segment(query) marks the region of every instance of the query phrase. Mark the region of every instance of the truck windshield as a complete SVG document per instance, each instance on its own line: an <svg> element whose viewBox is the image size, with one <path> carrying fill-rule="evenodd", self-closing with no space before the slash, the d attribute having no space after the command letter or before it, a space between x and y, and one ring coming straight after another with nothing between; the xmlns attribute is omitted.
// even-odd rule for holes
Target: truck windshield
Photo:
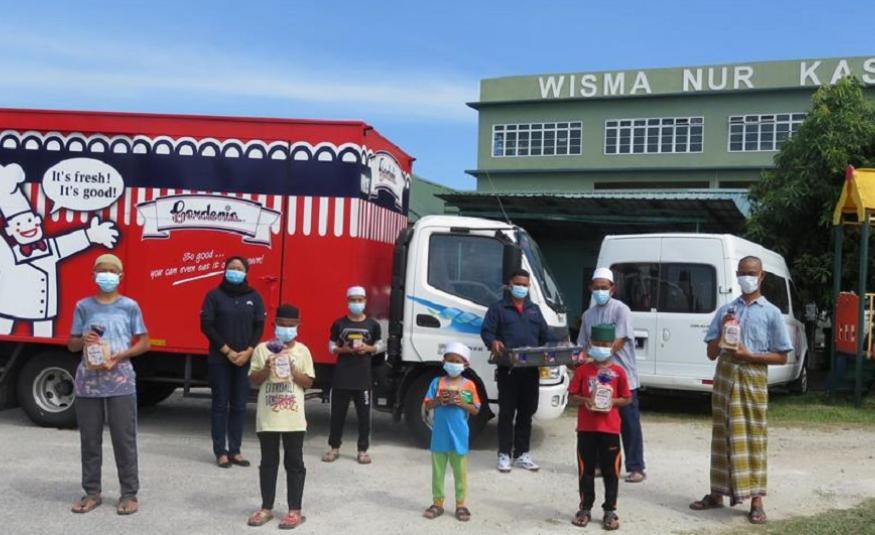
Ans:
<svg viewBox="0 0 875 535"><path fill-rule="evenodd" d="M555 311L559 313L564 312L565 308L563 303L559 289L552 274L549 269L537 244L528 234L525 230L517 228L517 241L533 271L532 275L536 278L548 305Z"/></svg>

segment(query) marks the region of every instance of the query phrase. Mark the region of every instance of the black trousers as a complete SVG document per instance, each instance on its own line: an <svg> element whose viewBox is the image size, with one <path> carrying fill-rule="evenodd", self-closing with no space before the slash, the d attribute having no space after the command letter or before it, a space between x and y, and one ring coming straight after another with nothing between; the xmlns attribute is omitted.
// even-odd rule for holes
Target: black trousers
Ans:
<svg viewBox="0 0 875 535"><path fill-rule="evenodd" d="M605 500L601 508L607 511L612 511L616 509L618 490L618 484L621 460L620 435L598 432L578 432L578 454L579 488L582 509L591 510L595 501L595 468L600 467L605 487Z"/></svg>
<svg viewBox="0 0 875 535"><path fill-rule="evenodd" d="M350 401L354 403L357 416L358 432L358 451L365 452L369 449L370 428L371 394L369 390L331 389L331 409L329 443L330 447L336 449L341 447L344 427Z"/></svg>
<svg viewBox="0 0 875 535"><path fill-rule="evenodd" d="M302 498L306 475L306 470L303 458L303 443L305 432L263 432L257 433L260 442L261 452L261 462L259 467L260 485L262 497L262 508L271 510L274 506L279 465L279 447L281 441L284 452L284 464L287 482L287 503L289 510L301 510Z"/></svg>
<svg viewBox="0 0 875 535"><path fill-rule="evenodd" d="M496 377L498 388L499 405L498 426L499 452L516 458L530 450L532 419L538 407L540 378L538 368L517 368L497 367L496 372Z"/></svg>

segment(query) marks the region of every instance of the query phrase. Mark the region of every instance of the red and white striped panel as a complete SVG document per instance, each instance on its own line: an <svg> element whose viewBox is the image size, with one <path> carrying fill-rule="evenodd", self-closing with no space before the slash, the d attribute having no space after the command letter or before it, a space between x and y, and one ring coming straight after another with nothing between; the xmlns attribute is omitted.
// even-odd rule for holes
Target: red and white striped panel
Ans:
<svg viewBox="0 0 875 535"><path fill-rule="evenodd" d="M398 234L407 225L407 218L402 215L359 199L334 197L289 196L286 219L287 233L292 235L315 236L319 237L329 235L340 237L345 236L393 244Z"/></svg>

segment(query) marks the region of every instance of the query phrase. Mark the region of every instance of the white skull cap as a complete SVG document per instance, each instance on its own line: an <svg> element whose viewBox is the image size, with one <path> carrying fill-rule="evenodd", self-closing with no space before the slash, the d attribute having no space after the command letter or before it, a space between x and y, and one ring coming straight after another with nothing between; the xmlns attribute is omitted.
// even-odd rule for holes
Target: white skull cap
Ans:
<svg viewBox="0 0 875 535"><path fill-rule="evenodd" d="M366 293L365 289L361 286L353 286L348 289L346 294L347 298L352 297L366 297Z"/></svg>
<svg viewBox="0 0 875 535"><path fill-rule="evenodd" d="M613 272L608 268L601 267L603 268L598 268L593 272L592 280L599 279L604 279L609 280L612 284L614 281Z"/></svg>
<svg viewBox="0 0 875 535"><path fill-rule="evenodd" d="M461 356L466 362L470 363L470 348L466 345L462 343L458 342L451 342L446 345L444 351L444 355L452 353Z"/></svg>

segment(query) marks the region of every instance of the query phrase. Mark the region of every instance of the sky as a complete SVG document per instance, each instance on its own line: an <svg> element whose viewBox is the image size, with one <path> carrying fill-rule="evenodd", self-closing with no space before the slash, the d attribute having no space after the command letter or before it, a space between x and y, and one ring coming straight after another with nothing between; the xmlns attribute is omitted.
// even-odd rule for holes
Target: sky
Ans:
<svg viewBox="0 0 875 535"><path fill-rule="evenodd" d="M273 0L223 1L0 1L0 107L68 109L361 120L369 123L416 158L414 173L457 189L474 189L475 181L464 170L476 168L477 113L465 104L478 99L480 79L511 75L608 70L875 54L875 44L866 26L875 16L875 3L869 0L673 1L666 0L590 1L387 1L361 2Z"/></svg>

